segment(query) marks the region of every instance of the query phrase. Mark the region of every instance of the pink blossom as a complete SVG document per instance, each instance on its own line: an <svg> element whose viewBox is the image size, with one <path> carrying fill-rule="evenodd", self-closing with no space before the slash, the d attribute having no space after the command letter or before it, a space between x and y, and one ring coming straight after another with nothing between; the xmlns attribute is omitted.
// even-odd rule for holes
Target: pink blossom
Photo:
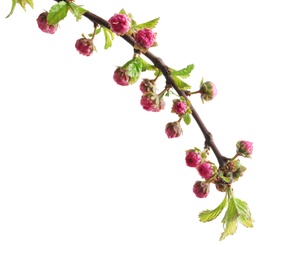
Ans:
<svg viewBox="0 0 291 260"><path fill-rule="evenodd" d="M242 156L246 157L250 157L253 151L253 143L248 141L238 141L236 145L237 149L237 153Z"/></svg>
<svg viewBox="0 0 291 260"><path fill-rule="evenodd" d="M179 115L184 115L186 112L188 107L186 103L184 101L177 99L173 100L173 102L172 111L170 111Z"/></svg>
<svg viewBox="0 0 291 260"><path fill-rule="evenodd" d="M202 158L201 157L201 153L199 151L191 149L191 150L186 151L186 158L185 156L186 165L190 167L197 167L200 163Z"/></svg>
<svg viewBox="0 0 291 260"><path fill-rule="evenodd" d="M200 86L201 99L207 101L209 101L213 99L217 94L217 89L213 82L208 81L203 83Z"/></svg>
<svg viewBox="0 0 291 260"><path fill-rule="evenodd" d="M126 74L127 70L121 67L118 67L114 72L113 78L116 83L122 86L126 86L129 85L130 77Z"/></svg>
<svg viewBox="0 0 291 260"><path fill-rule="evenodd" d="M202 163L197 166L197 170L201 177L207 179L209 179L213 174L214 173L213 164L209 162L204 162Z"/></svg>
<svg viewBox="0 0 291 260"><path fill-rule="evenodd" d="M196 196L196 197L201 198L205 198L207 197L209 193L210 187L209 183L208 183L204 181L196 181L194 185L193 186L193 191Z"/></svg>
<svg viewBox="0 0 291 260"><path fill-rule="evenodd" d="M121 36L128 32L131 26L131 20L129 16L125 14L115 14L115 15L111 17L108 21L110 25L111 30L118 35L122 35Z"/></svg>
<svg viewBox="0 0 291 260"><path fill-rule="evenodd" d="M165 105L165 103L163 99L159 99L159 96L154 94L153 92L147 92L143 94L141 98L140 103L145 110L147 111L158 112L163 109L164 109Z"/></svg>
<svg viewBox="0 0 291 260"><path fill-rule="evenodd" d="M44 12L42 13L38 16L37 21L38 26L43 32L51 34L54 34L58 28L58 24L52 25L48 24L47 19L48 12Z"/></svg>
<svg viewBox="0 0 291 260"><path fill-rule="evenodd" d="M136 34L134 38L137 45L143 49L147 50L149 48L155 43L156 34L152 32L152 30L145 28L146 29L139 30Z"/></svg>
<svg viewBox="0 0 291 260"><path fill-rule="evenodd" d="M89 56L93 54L94 48L93 41L91 39L81 38L77 40L75 44L75 48L77 49L79 53L85 56Z"/></svg>
<svg viewBox="0 0 291 260"><path fill-rule="evenodd" d="M167 123L165 130L166 134L167 134L168 138L174 138L179 137L182 133L183 132L179 122L177 121L178 122L173 122Z"/></svg>
<svg viewBox="0 0 291 260"><path fill-rule="evenodd" d="M155 88L155 85L152 80L147 79L143 79L141 83L140 84L140 89L142 93L150 92L154 92Z"/></svg>

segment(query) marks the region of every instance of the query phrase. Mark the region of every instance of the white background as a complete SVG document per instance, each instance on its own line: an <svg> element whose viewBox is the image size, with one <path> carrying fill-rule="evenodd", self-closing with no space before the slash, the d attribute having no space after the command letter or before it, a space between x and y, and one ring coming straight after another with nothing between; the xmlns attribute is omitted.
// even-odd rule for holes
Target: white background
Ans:
<svg viewBox="0 0 291 260"><path fill-rule="evenodd" d="M94 42L99 51L90 57L81 56L75 49L74 44L81 35L91 33L94 26L85 18L77 23L71 14L61 23L58 31L53 35L42 33L37 26L36 18L44 10L48 10L56 2L35 0L35 9L24 12L18 5L12 17L5 19L10 10L10 1L0 0L0 7L0 182L0 260L44 259L101 259L153 260L168 259L250 259L254 257L275 259L290 259L289 183L290 111L289 91L290 85L290 32L291 20L288 1L204 1L113 1L89 1L75 2L107 20L122 8L132 13L138 24L159 17L159 23L155 29L159 46L151 49L153 53L162 58L167 65L179 69L194 62L195 68L187 82L196 90L202 77L215 83L219 93L214 100L203 105L198 95L190 98L222 153L229 158L234 155L236 141L241 140L254 141L253 159L240 159L248 169L241 180L234 185L235 196L247 202L255 219L254 228L248 229L239 224L236 234L220 242L219 238L222 231L221 216L209 223L199 223L198 215L200 211L215 208L225 196L213 187L207 199L198 199L192 192L192 186L199 177L196 171L187 167L184 160L185 150L195 147L203 148L203 137L195 121L188 126L183 125L184 133L179 139L168 139L163 131L166 123L178 119L170 111L172 98L166 99L166 109L159 113L148 113L140 107L139 83L125 87L119 86L111 79L116 66L122 65L132 57L132 47L117 36L110 50L103 50L104 39L98 35ZM158 82L158 88L162 91L164 84L162 77Z"/></svg>

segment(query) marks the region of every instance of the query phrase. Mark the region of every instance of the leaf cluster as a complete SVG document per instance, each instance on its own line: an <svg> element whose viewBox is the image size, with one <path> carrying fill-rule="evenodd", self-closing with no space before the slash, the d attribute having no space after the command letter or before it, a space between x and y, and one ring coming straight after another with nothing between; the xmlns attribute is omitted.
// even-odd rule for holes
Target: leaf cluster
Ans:
<svg viewBox="0 0 291 260"><path fill-rule="evenodd" d="M213 220L219 216L223 210L227 207L225 214L222 220L224 230L220 237L220 241L221 240L225 239L228 235L232 235L236 232L238 224L239 223L249 228L253 227L253 220L247 203L246 202L234 197L232 191L229 189L225 196L223 200L218 207L212 210L204 210L199 214L199 218L201 222L208 222Z"/></svg>

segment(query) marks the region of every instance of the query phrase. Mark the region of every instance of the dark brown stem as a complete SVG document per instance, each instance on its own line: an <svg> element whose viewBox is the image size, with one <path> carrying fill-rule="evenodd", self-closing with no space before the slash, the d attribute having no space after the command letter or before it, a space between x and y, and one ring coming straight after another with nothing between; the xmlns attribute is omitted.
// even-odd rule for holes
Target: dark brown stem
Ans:
<svg viewBox="0 0 291 260"><path fill-rule="evenodd" d="M205 139L205 146L210 146L218 161L220 168L224 166L228 159L222 155L215 144L211 133L207 129L200 117L191 103L190 108L192 112L193 117L197 123L203 134ZM170 74L169 67L164 63L162 59L156 56L148 50L147 52L142 55L146 56L153 63L156 68L158 68L165 78L166 80L166 84L172 86L178 94L179 96L183 97L188 100L187 92L179 89L176 85L171 75ZM87 11L82 15L87 18L94 24L98 24L110 30L110 26L107 21L91 12ZM120 36L132 46L134 47L134 38L128 35L123 35L125 36ZM53 0L59 2L62 0Z"/></svg>

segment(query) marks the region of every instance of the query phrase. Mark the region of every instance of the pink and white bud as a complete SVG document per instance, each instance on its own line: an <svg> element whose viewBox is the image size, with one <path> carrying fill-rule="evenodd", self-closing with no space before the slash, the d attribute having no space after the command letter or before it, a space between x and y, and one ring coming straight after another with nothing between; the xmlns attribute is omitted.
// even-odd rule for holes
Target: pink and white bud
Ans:
<svg viewBox="0 0 291 260"><path fill-rule="evenodd" d="M155 92L155 85L152 80L147 79L143 79L141 83L140 84L140 89L142 93L153 92Z"/></svg>
<svg viewBox="0 0 291 260"><path fill-rule="evenodd" d="M176 121L177 122L173 122L167 123L165 130L166 134L167 134L168 138L174 138L179 137L182 133L183 131L180 125L180 122Z"/></svg>
<svg viewBox="0 0 291 260"><path fill-rule="evenodd" d="M127 74L127 70L121 67L118 67L114 72L113 78L114 80L118 85L125 86L129 85L130 78Z"/></svg>
<svg viewBox="0 0 291 260"><path fill-rule="evenodd" d="M93 54L94 48L93 41L91 39L81 38L77 40L75 44L75 47L79 53L85 56L89 56Z"/></svg>
<svg viewBox="0 0 291 260"><path fill-rule="evenodd" d="M206 198L208 196L210 189L210 184L204 181L196 181L194 185L193 186L193 191L196 196L196 197L201 198Z"/></svg>
<svg viewBox="0 0 291 260"><path fill-rule="evenodd" d="M118 35L122 36L123 35L127 33L131 27L131 20L129 16L125 14L115 14L115 15L111 17L108 21L110 25L111 30Z"/></svg>
<svg viewBox="0 0 291 260"><path fill-rule="evenodd" d="M253 143L248 141L238 141L236 144L237 152L236 150L237 154L238 154L244 157L246 157L250 158L253 151Z"/></svg>
<svg viewBox="0 0 291 260"><path fill-rule="evenodd" d="M186 102L183 101L179 99L174 99L173 102L172 108L171 112L174 113L175 113L180 116L185 114L188 109L188 107L186 103Z"/></svg>
<svg viewBox="0 0 291 260"><path fill-rule="evenodd" d="M208 162L204 162L202 163L197 166L197 170L198 172L202 178L207 179L211 178L214 173L214 167L215 167L213 163Z"/></svg>
<svg viewBox="0 0 291 260"><path fill-rule="evenodd" d="M164 109L165 105L165 103L163 99L159 99L159 96L155 94L152 92L147 92L143 94L141 98L140 103L145 110L148 111L154 112L158 112L163 109Z"/></svg>
<svg viewBox="0 0 291 260"><path fill-rule="evenodd" d="M215 85L212 82L208 81L206 82L202 82L200 86L201 99L207 101L209 101L213 99L217 94L217 89Z"/></svg>
<svg viewBox="0 0 291 260"><path fill-rule="evenodd" d="M201 152L197 150L193 149L191 149L186 151L186 158L185 156L186 165L190 167L196 167L200 164L202 159L201 154Z"/></svg>
<svg viewBox="0 0 291 260"><path fill-rule="evenodd" d="M152 46L155 42L156 34L151 30L147 28L144 29L140 30L136 33L136 34L134 38L135 42L141 49L146 50Z"/></svg>
<svg viewBox="0 0 291 260"><path fill-rule="evenodd" d="M47 18L48 12L44 11L46 12L41 13L38 17L36 21L37 21L38 26L42 31L46 33L53 34L57 31L58 28L58 24L52 25L51 25L47 22Z"/></svg>

